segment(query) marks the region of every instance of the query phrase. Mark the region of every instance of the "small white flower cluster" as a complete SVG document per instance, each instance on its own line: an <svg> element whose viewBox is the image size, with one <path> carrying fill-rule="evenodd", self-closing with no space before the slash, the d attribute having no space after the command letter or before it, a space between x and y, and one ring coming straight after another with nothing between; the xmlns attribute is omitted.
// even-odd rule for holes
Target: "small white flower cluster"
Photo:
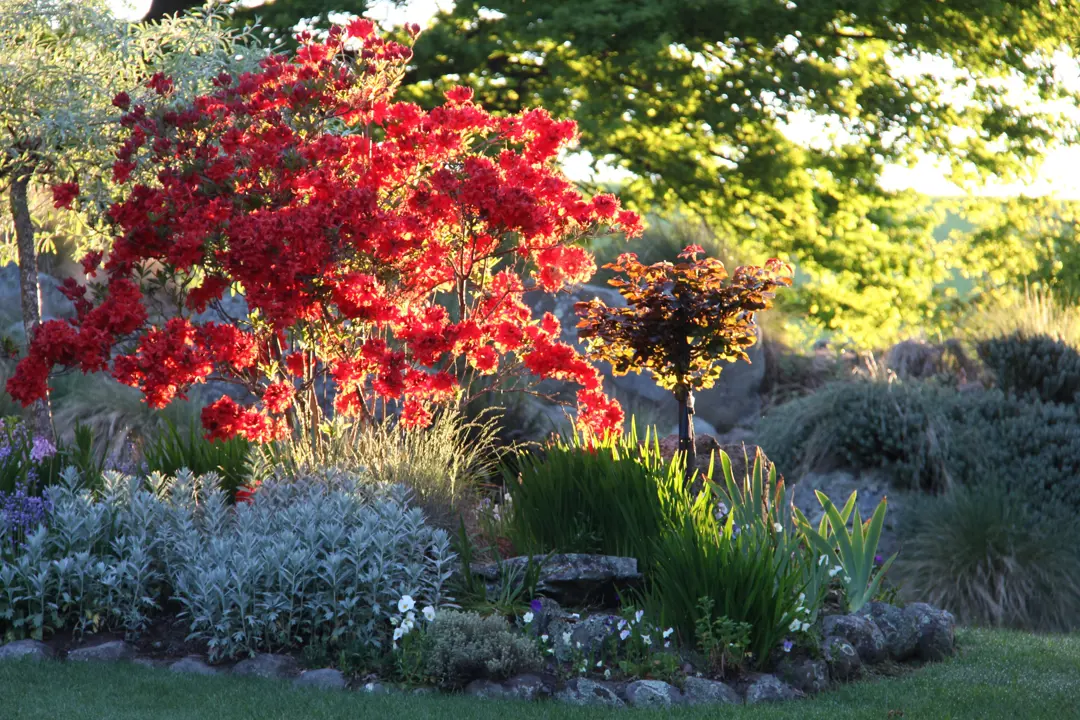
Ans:
<svg viewBox="0 0 1080 720"><path fill-rule="evenodd" d="M393 647L397 648L398 641L415 629L416 619L416 602L410 595L406 594L401 597L396 605L400 614L391 617L390 622L395 628L393 634ZM429 605L423 608L422 615L427 622L433 621L436 615L435 607Z"/></svg>
<svg viewBox="0 0 1080 720"><path fill-rule="evenodd" d="M621 619L617 625L619 631L619 639L624 642L632 635L635 627L641 625L644 614L643 610L637 610L632 620ZM653 643L652 634L655 628L650 629L650 633L641 631L648 628L638 627L639 636L643 644L651 647ZM672 644L669 639L674 632L674 629L669 627L662 632L663 646L668 649Z"/></svg>
<svg viewBox="0 0 1080 720"><path fill-rule="evenodd" d="M810 629L811 625L807 620L796 617L789 626L790 632L804 632ZM797 616L802 615L804 619L809 616L809 611L804 605L806 598L805 593L800 593L799 598L800 603L795 612Z"/></svg>

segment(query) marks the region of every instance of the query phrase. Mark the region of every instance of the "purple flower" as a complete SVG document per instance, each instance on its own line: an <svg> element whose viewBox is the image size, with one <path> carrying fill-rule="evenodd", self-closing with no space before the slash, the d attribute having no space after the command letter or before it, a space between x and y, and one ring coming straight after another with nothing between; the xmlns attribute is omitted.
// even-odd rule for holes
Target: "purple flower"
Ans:
<svg viewBox="0 0 1080 720"><path fill-rule="evenodd" d="M542 611L543 607L541 601L538 599L533 599L530 603L530 608L534 613L538 613Z"/></svg>
<svg viewBox="0 0 1080 720"><path fill-rule="evenodd" d="M789 640L785 640L783 643L783 649L785 653L789 653L792 649L794 645L793 641Z"/></svg>
<svg viewBox="0 0 1080 720"><path fill-rule="evenodd" d="M47 457L53 457L56 453L56 447L47 437L40 436L34 438L30 455L31 461L38 462Z"/></svg>
<svg viewBox="0 0 1080 720"><path fill-rule="evenodd" d="M879 554L877 554L874 558L874 564L879 565L883 564L883 556Z"/></svg>
<svg viewBox="0 0 1080 720"><path fill-rule="evenodd" d="M12 494L0 493L0 552L9 544L13 549L21 545L27 535L46 522L48 516L53 508L47 492L43 492L41 497L32 496L27 494L25 486L18 485Z"/></svg>

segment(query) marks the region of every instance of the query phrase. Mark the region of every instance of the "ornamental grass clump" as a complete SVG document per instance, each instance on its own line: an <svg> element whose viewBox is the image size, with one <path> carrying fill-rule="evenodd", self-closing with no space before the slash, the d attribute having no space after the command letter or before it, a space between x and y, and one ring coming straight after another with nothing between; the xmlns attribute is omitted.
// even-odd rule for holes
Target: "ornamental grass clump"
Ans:
<svg viewBox="0 0 1080 720"><path fill-rule="evenodd" d="M394 99L412 53L410 47L378 37L370 20L356 19L319 42L305 38L293 56L268 55L253 73L217 76L215 90L190 102L177 99L172 79L158 72L146 82L155 97L144 104L118 94L124 137L117 149L112 178L121 189L106 216L114 239L107 256L93 252L81 261L91 284L65 283L78 317L41 324L7 388L24 405L45 397L50 373L57 366L109 372L120 382L140 389L149 407L162 408L206 380L224 380L247 389L251 402L223 396L201 411L208 439L244 438L259 443L291 436L319 445L324 403L337 414L370 423L383 408L400 411L400 428L427 427L436 408L469 401L469 378L489 375L500 388L533 377L577 384L578 424L602 435L620 431L624 416L618 404L603 394L600 372L560 338L559 322L551 313L536 319L522 298L527 290L553 292L591 278L596 265L580 243L598 232L640 233L640 219L608 194L585 199L555 166L556 157L576 133L574 123L555 120L541 108L497 118L476 105L468 88L451 88L443 105L428 110ZM243 295L247 312L232 318L219 302L228 291ZM72 204L80 189L55 187L58 204ZM210 307L223 322L194 319Z"/></svg>
<svg viewBox="0 0 1080 720"><path fill-rule="evenodd" d="M915 502L901 525L903 549L894 567L913 599L923 600L952 611L960 623L1006 627L1043 632L1071 632L1080 627L1080 554L1069 540L1077 534L1075 520L1047 520L1031 512L1023 502L997 482L968 488L958 488L948 494Z"/></svg>
<svg viewBox="0 0 1080 720"><path fill-rule="evenodd" d="M680 458L666 461L661 457L656 433L648 430L643 441L638 438L634 422L629 433L620 438L604 441L577 434L567 439L556 439L540 449L519 455L516 473L506 472L505 481L511 502L501 512L501 528L518 552L540 555L553 551L611 554L636 557L644 568L653 562L655 541L679 518L707 500L704 495L693 498L686 487Z"/></svg>

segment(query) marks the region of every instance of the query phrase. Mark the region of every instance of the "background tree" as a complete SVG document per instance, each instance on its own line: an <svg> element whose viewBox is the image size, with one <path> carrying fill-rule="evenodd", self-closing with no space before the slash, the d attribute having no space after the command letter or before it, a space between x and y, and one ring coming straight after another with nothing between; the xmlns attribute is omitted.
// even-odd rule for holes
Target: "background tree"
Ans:
<svg viewBox="0 0 1080 720"><path fill-rule="evenodd" d="M696 472L696 446L693 422L695 391L711 388L721 373L725 363L749 359L745 351L756 342L755 313L770 307L776 288L791 284L790 269L777 259L769 260L764 267L739 266L730 278L722 262L713 258L696 259L704 250L694 244L681 252L679 263L661 262L645 266L631 253L623 254L615 263L605 266L621 274L608 282L626 299L627 307L608 307L598 298L577 304L579 337L586 342L588 357L609 362L616 376L649 369L658 385L673 392L678 404L679 450L685 454L687 480Z"/></svg>
<svg viewBox="0 0 1080 720"><path fill-rule="evenodd" d="M0 179L0 186L8 195L8 214L0 209L0 255L4 260L17 259L20 269L22 319L28 342L41 319L36 259L43 239L35 237L40 218L32 217L29 196L33 185L61 185L55 197L56 205L70 205L82 189L83 231L76 239L77 250L84 251L106 242L106 237L95 231L110 192L111 144L118 130L119 110L111 104L117 93L126 91L137 97L146 90L141 86L154 72L166 72L176 78L177 93L189 93L225 68L253 66L255 49L246 45L251 35L224 28L222 15L195 13L163 22L131 26L115 18L102 0L0 0ZM47 396L33 408L35 432L51 436L51 422Z"/></svg>
<svg viewBox="0 0 1080 720"><path fill-rule="evenodd" d="M1080 91L1058 83L1061 71L1075 60L1080 17L1069 4L1051 0L966 2L838 0L784 3L768 0L598 0L585 4L543 0L464 0L442 15L416 46L415 93L427 102L447 76L471 85L484 105L510 111L539 104L579 121L582 148L591 152L594 166L609 164L630 173L622 194L640 209L697 214L744 256L781 255L796 264L797 283L784 305L805 314L819 328L874 344L893 337L906 325L924 324L941 304L937 290L965 263L963 237L938 242L932 232L945 215L914 192L888 193L877 184L886 163L912 163L928 152L949 160L957 180L1025 177L1050 143L1076 138L1078 119L1060 108L1076 105ZM834 141L821 143L792 137L791 127L809 118Z"/></svg>

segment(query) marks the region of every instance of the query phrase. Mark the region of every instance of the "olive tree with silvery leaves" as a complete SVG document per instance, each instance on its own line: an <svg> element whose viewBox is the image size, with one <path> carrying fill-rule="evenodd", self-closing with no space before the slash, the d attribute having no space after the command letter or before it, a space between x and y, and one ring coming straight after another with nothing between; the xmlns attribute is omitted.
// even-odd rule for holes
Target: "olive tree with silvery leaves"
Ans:
<svg viewBox="0 0 1080 720"><path fill-rule="evenodd" d="M77 252L106 248L109 238L100 231L99 222L109 202L115 133L121 112L111 101L122 92L136 100L150 92L145 82L159 71L174 79L173 91L177 97L189 97L202 90L223 70L235 72L251 68L267 53L256 43L251 29L240 31L226 26L227 17L208 9L135 26L114 16L105 0L0 0L0 189L9 197L0 210L0 262L17 261L20 267L21 313L28 340L41 319L37 269L39 252L54 248L59 235L74 240ZM47 399L34 405L33 420L35 434L51 437L51 415ZM53 218L52 205L39 190L47 185L62 186L52 201L66 206L75 201L79 213L63 213Z"/></svg>

